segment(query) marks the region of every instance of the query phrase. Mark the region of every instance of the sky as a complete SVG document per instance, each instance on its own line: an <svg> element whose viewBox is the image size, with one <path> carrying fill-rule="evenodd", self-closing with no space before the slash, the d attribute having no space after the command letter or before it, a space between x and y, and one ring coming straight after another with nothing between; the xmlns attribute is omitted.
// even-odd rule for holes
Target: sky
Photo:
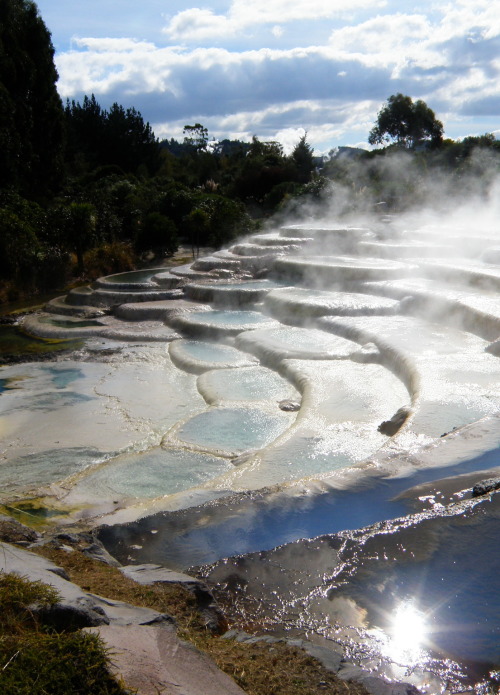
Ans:
<svg viewBox="0 0 500 695"><path fill-rule="evenodd" d="M104 109L115 103L138 109L159 138L183 139L183 125L200 123L208 129L210 138L279 140L289 152L304 134L319 155L339 146L368 147L367 138L381 108L390 95L400 92L425 101L444 125L446 137L454 139L491 132L500 138L500 0L456 0L449 2L394 0L132 0L37 0L40 13L52 36L59 79L58 88L63 101L93 94Z"/></svg>

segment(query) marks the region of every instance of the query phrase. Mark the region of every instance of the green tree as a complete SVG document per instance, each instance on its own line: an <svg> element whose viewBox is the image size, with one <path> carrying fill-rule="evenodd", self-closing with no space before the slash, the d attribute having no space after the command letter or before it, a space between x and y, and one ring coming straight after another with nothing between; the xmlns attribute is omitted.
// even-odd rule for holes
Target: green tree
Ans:
<svg viewBox="0 0 500 695"><path fill-rule="evenodd" d="M140 228L140 233L137 239L136 246L141 250L152 249L156 251L171 255L177 250L178 246L177 228L174 222L166 216L158 212L152 211L147 214L144 219Z"/></svg>
<svg viewBox="0 0 500 695"><path fill-rule="evenodd" d="M199 256L200 246L200 242L205 242L210 229L210 216L208 212L200 208L196 208L189 213L184 219L184 231L188 239L191 246L193 259Z"/></svg>
<svg viewBox="0 0 500 695"><path fill-rule="evenodd" d="M292 158L297 170L297 181L300 183L306 183L310 181L312 172L314 168L313 157L313 149L307 142L307 133L302 136L292 152Z"/></svg>
<svg viewBox="0 0 500 695"><path fill-rule="evenodd" d="M235 173L232 184L228 188L229 195L240 198L248 203L261 206L266 195L276 186L284 182L296 180L296 170L292 159L284 155L281 144L273 141L263 142L254 137L249 150L239 168Z"/></svg>
<svg viewBox="0 0 500 695"><path fill-rule="evenodd" d="M203 126L199 123L192 125L185 125L183 130L184 138L184 143L188 148L193 149L197 152L206 151L208 142L208 129Z"/></svg>
<svg viewBox="0 0 500 695"><path fill-rule="evenodd" d="M56 189L61 179L63 163L63 108L56 88L57 74L53 61L54 51L50 34L39 14L36 4L28 0L0 0L0 187L11 187L28 197L44 197Z"/></svg>
<svg viewBox="0 0 500 695"><path fill-rule="evenodd" d="M378 114L377 121L374 127L370 132L368 140L371 145L394 141L399 146L411 149L426 142L434 146L440 145L443 137L443 125L423 100L414 101L408 96L399 93L389 97L386 103Z"/></svg>
<svg viewBox="0 0 500 695"><path fill-rule="evenodd" d="M109 111L102 110L93 95L89 97L85 96L82 104L74 101L67 103L65 112L68 134L68 143L67 156L70 167L74 173L81 174L99 167L113 165L118 167L125 173L135 173L140 169L145 169L148 174L154 174L161 164L159 144L149 124L145 123L140 113L133 107L126 109L115 102Z"/></svg>

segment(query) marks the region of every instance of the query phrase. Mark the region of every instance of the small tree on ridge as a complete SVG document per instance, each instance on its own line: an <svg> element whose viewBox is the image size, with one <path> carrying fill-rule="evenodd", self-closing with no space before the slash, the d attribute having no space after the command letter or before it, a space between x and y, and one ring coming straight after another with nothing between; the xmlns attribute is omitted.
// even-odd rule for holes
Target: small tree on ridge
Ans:
<svg viewBox="0 0 500 695"><path fill-rule="evenodd" d="M393 141L399 146L409 149L413 149L417 146L427 142L434 146L440 145L443 138L443 125L423 100L414 101L408 96L399 93L389 97L386 103L378 114L376 125L370 132L368 140L371 145L386 143Z"/></svg>

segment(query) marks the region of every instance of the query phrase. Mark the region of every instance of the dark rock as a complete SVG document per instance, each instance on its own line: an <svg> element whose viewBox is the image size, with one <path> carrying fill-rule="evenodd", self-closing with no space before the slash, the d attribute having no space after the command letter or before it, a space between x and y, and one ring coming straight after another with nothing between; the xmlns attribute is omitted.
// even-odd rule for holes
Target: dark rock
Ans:
<svg viewBox="0 0 500 695"><path fill-rule="evenodd" d="M0 515L0 541L2 541L19 545L28 545L40 539L41 535L34 530L7 516Z"/></svg>
<svg viewBox="0 0 500 695"><path fill-rule="evenodd" d="M379 432L388 436L392 436L396 434L401 428L404 425L410 414L410 410L407 406L403 406L388 420L381 423L378 428L377 428Z"/></svg>
<svg viewBox="0 0 500 695"><path fill-rule="evenodd" d="M92 533L84 532L75 534L66 532L63 533L57 533L48 540L47 544L53 545L60 548L63 544L81 552L85 555L93 559L118 568L121 564L106 550L104 546Z"/></svg>
<svg viewBox="0 0 500 695"><path fill-rule="evenodd" d="M296 401L285 399L278 403L279 407L282 411L289 412L296 412L300 410L300 403Z"/></svg>
<svg viewBox="0 0 500 695"><path fill-rule="evenodd" d="M91 601L85 602L82 599L81 606L74 603L57 603L53 606L37 610L35 606L33 611L39 618L44 625L54 628L57 631L80 629L84 627L93 627L101 625L109 624L109 620L102 608Z"/></svg>
<svg viewBox="0 0 500 695"><path fill-rule="evenodd" d="M99 561L111 566L118 567L121 565L115 558L113 558L99 541L97 541L86 547L82 548L82 553L91 558Z"/></svg>
<svg viewBox="0 0 500 695"><path fill-rule="evenodd" d="M500 488L500 478L494 478L481 481L475 485L472 490L472 497L476 497L484 495L492 491L499 490Z"/></svg>

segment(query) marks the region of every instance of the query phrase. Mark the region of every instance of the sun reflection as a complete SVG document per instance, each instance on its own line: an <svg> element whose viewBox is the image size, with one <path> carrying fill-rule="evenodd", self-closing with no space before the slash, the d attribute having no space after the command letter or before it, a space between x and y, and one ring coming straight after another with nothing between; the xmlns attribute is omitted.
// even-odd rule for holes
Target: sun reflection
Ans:
<svg viewBox="0 0 500 695"><path fill-rule="evenodd" d="M388 657L397 662L404 662L408 664L417 662L422 656L422 649L426 636L427 632L424 615L415 607L414 603L410 600L401 603L396 610L392 620L387 642L384 651Z"/></svg>

